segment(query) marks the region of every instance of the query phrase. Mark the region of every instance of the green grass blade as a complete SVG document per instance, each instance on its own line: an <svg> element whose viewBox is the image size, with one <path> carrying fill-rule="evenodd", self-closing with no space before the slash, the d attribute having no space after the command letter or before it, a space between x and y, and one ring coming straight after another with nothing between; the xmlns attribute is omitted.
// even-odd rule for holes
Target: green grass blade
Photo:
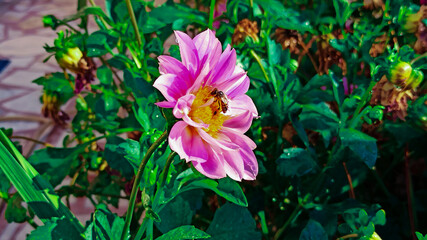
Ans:
<svg viewBox="0 0 427 240"><path fill-rule="evenodd" d="M84 233L84 227L64 204L60 200L53 190L52 186L46 181L38 173L19 152L14 146L12 142L8 139L4 133L0 129L0 168L15 187L26 203L33 209L36 214L44 223L53 217L60 217L65 216L70 222L70 226L73 226L78 233Z"/></svg>

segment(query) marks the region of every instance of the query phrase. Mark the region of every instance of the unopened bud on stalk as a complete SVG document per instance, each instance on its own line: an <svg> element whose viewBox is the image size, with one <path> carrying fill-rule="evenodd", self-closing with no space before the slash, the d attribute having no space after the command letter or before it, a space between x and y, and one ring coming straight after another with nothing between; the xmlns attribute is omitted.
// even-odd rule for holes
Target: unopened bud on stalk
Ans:
<svg viewBox="0 0 427 240"><path fill-rule="evenodd" d="M382 240L380 236L379 236L375 231L369 239L370 240Z"/></svg>
<svg viewBox="0 0 427 240"><path fill-rule="evenodd" d="M299 64L298 66L298 61L294 59L291 59L289 65L290 70L293 72L295 72L298 68Z"/></svg>
<svg viewBox="0 0 427 240"><path fill-rule="evenodd" d="M412 69L411 65L409 63L405 62L400 62L396 64L390 69L388 80L396 86L401 89L407 90L410 89L414 89L419 86L419 85L423 80L423 73L420 71Z"/></svg>
<svg viewBox="0 0 427 240"><path fill-rule="evenodd" d="M74 72L78 72L80 59L83 57L83 53L81 51L78 47L75 47L71 48L66 48L63 50L56 52L55 57L57 61L61 68L66 69L68 69Z"/></svg>

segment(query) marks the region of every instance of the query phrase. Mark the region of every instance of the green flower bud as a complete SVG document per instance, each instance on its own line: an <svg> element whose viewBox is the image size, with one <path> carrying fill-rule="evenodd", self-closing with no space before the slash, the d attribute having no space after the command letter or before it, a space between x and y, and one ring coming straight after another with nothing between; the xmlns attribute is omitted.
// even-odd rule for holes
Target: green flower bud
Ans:
<svg viewBox="0 0 427 240"><path fill-rule="evenodd" d="M83 54L79 48L78 47L74 47L72 48L68 48L64 50L60 51L58 51L55 55L55 57L59 65L64 69L68 69L74 72L77 72L79 67L78 66L80 60L83 56Z"/></svg>
<svg viewBox="0 0 427 240"><path fill-rule="evenodd" d="M405 62L398 62L398 63L392 66L390 70L388 78L390 82L397 86L401 88L405 88L407 84L407 80L411 77L412 68L410 64Z"/></svg>
<svg viewBox="0 0 427 240"><path fill-rule="evenodd" d="M379 236L375 231L369 239L370 240L382 240L380 236Z"/></svg>
<svg viewBox="0 0 427 240"><path fill-rule="evenodd" d="M295 72L298 68L298 61L294 59L291 59L289 65L290 70L293 72Z"/></svg>

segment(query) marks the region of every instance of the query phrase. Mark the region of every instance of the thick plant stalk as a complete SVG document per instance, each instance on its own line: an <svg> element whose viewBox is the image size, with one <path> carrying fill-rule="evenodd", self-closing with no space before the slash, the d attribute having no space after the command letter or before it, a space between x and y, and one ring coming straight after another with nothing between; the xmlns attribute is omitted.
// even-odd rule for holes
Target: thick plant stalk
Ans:
<svg viewBox="0 0 427 240"><path fill-rule="evenodd" d="M129 229L132 218L135 205L136 196L139 189L139 184L146 165L151 156L161 143L166 139L168 133L166 130L150 147L147 151L140 164L136 175L135 178L130 197L129 204L126 216L125 224L122 232L121 239L122 240L128 239L129 233Z"/></svg>

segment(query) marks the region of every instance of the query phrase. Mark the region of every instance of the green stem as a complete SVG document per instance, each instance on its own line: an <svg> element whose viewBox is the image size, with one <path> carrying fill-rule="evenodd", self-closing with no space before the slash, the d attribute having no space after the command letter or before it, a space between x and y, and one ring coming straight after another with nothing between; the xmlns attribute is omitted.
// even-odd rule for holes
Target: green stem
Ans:
<svg viewBox="0 0 427 240"><path fill-rule="evenodd" d="M376 81L371 81L370 84L364 93L361 100L357 106L357 107L354 113L353 112L353 116L349 126L350 128L354 128L358 122L359 120L359 113L362 108L366 103L368 99L371 95L371 92L376 83Z"/></svg>
<svg viewBox="0 0 427 240"><path fill-rule="evenodd" d="M210 8L209 21L209 25L208 25L210 29L213 29L213 22L214 16L213 18L215 6L216 0L211 0Z"/></svg>
<svg viewBox="0 0 427 240"><path fill-rule="evenodd" d="M160 175L161 178L158 183L156 192L154 196L153 205L153 209L157 208L158 200L159 196L163 189L164 183L166 182L169 170L170 167L176 154L175 152L171 152L168 157L166 161L166 163ZM140 226L136 236L135 239L141 239L148 226L146 225L150 223L146 221L150 220L145 216L143 219L143 224Z"/></svg>
<svg viewBox="0 0 427 240"><path fill-rule="evenodd" d="M294 219L297 215L302 207L301 204L298 204L298 205L291 214L290 216L282 227L278 230L274 236L274 240L276 240L280 238L280 237L286 229Z"/></svg>
<svg viewBox="0 0 427 240"><path fill-rule="evenodd" d="M150 147L147 151L140 164L136 174L130 197L128 209L127 211L125 223L121 237L121 240L127 239L127 238L129 234L129 229L132 218L133 212L134 212L135 202L138 190L139 190L139 184L146 165L151 156L157 148L167 137L168 132L166 130Z"/></svg>
<svg viewBox="0 0 427 240"><path fill-rule="evenodd" d="M173 160L176 155L176 153L175 152L171 152L168 157L164 168L161 174L162 176L159 187L162 188L167 179L170 166L173 161Z"/></svg>
<svg viewBox="0 0 427 240"><path fill-rule="evenodd" d="M142 44L141 37L138 26L136 20L135 16L131 2L131 0L125 0L129 15L130 15L131 20L133 27L135 31L136 36L139 47L141 48Z"/></svg>
<svg viewBox="0 0 427 240"><path fill-rule="evenodd" d="M104 25L106 27L108 24L103 17L99 16L99 18ZM96 7L97 6L95 2L93 1L95 0L89 0L90 4L94 7ZM94 17L97 18L97 16Z"/></svg>
<svg viewBox="0 0 427 240"><path fill-rule="evenodd" d="M261 58L256 54L254 50L250 50L251 55L252 55L259 65L262 71L267 82L268 84L270 81L270 80L261 62Z"/></svg>
<svg viewBox="0 0 427 240"><path fill-rule="evenodd" d="M420 59L424 57L427 57L427 52L413 59L410 63L411 65Z"/></svg>
<svg viewBox="0 0 427 240"><path fill-rule="evenodd" d="M46 142L44 142L39 140L24 136L12 136L9 138L14 139L21 139L33 142L39 144L43 145L45 147L52 147L54 146Z"/></svg>

